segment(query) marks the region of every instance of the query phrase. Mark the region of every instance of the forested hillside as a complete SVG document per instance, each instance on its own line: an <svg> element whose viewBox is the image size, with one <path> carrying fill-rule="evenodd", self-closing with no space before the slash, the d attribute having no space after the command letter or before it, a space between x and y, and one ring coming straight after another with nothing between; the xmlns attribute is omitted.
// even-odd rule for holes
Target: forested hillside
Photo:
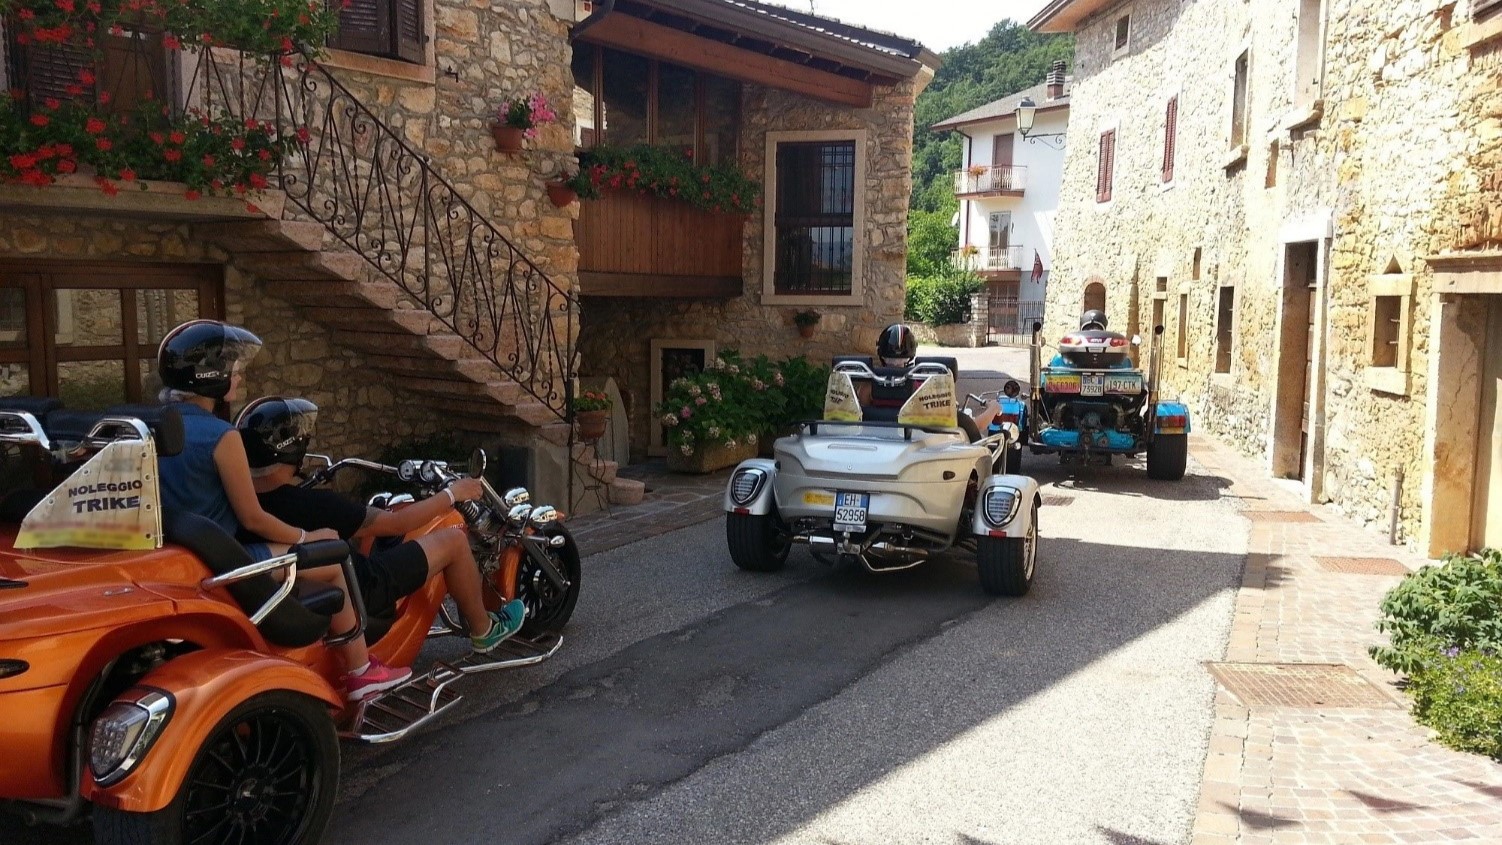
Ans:
<svg viewBox="0 0 1502 845"><path fill-rule="evenodd" d="M955 133L935 134L928 128L934 123L1042 82L1052 61L1062 59L1072 66L1073 38L1066 35L1040 35L1011 20L996 23L982 40L942 52L943 64L932 83L917 99L915 110L912 213L910 219L909 271L919 273L935 272L941 263L947 264L948 250L955 245L955 234L948 224L956 207L951 174L960 168L962 137Z"/></svg>

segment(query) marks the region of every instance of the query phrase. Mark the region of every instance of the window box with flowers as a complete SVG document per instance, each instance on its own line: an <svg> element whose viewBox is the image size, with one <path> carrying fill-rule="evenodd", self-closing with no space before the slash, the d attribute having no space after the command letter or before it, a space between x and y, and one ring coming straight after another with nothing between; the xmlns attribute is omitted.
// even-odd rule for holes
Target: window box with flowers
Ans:
<svg viewBox="0 0 1502 845"><path fill-rule="evenodd" d="M680 201L704 211L744 216L753 212L759 203L761 186L732 165L700 165L678 148L639 145L628 147L602 146L580 152L580 183L588 182L589 190L578 191L580 198L596 198L605 190L629 191Z"/></svg>
<svg viewBox="0 0 1502 845"><path fill-rule="evenodd" d="M0 13L10 22L16 87L0 103L0 180L43 187L73 173L89 177L109 196L130 185L145 189L145 180L180 183L189 201L208 195L245 197L268 186L282 159L310 140L307 127L280 128L269 122L241 121L216 108L185 108L162 97L172 89L166 69L175 64L168 59L190 43L196 52L190 61L213 62L210 47L240 50L254 62L292 64L301 44L322 44L335 26L336 14L324 4L310 4L305 0L223 0L213 3L64 3L53 0L0 0Z"/></svg>
<svg viewBox="0 0 1502 845"><path fill-rule="evenodd" d="M538 127L556 121L557 115L540 91L505 101L499 108L491 130L497 151L510 153L521 151L525 139L536 138Z"/></svg>
<svg viewBox="0 0 1502 845"><path fill-rule="evenodd" d="M571 407L574 412L574 420L579 439L586 441L595 441L604 436L613 402L606 392L585 390L572 399Z"/></svg>

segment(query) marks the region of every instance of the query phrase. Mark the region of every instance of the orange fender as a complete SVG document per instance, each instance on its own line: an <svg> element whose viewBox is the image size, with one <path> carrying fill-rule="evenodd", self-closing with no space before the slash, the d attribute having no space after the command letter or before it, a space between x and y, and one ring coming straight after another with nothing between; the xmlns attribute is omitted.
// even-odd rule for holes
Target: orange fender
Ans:
<svg viewBox="0 0 1502 845"><path fill-rule="evenodd" d="M201 745L218 723L232 710L255 695L272 690L289 690L322 701L334 712L345 704L330 683L307 667L283 658L240 649L206 649L176 658L143 677L136 686L155 688L172 694L176 706L158 738L134 771L109 788L97 785L86 766L81 791L87 800L112 808L132 812L152 812L166 807L176 796Z"/></svg>

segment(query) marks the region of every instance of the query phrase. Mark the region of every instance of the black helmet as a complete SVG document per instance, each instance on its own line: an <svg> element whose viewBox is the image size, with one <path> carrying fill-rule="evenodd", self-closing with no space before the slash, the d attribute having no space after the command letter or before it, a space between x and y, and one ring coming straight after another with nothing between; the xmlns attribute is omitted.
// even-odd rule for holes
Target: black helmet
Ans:
<svg viewBox="0 0 1502 845"><path fill-rule="evenodd" d="M253 468L262 468L281 463L296 467L301 466L315 429L318 410L316 405L306 399L272 396L258 399L246 406L237 419L236 426L242 435L249 465Z"/></svg>
<svg viewBox="0 0 1502 845"><path fill-rule="evenodd" d="M877 344L877 357L884 360L892 359L906 362L912 360L916 356L917 348L916 338L910 328L903 324L893 324L884 329Z"/></svg>
<svg viewBox="0 0 1502 845"><path fill-rule="evenodd" d="M1105 330L1108 324L1108 320L1104 311L1092 309L1084 312L1081 319L1081 330Z"/></svg>
<svg viewBox="0 0 1502 845"><path fill-rule="evenodd" d="M211 320L198 320L182 324L167 334L162 341L158 353L158 372L165 387L212 399L222 399L229 393L233 373L247 364L262 347L261 339L246 329Z"/></svg>

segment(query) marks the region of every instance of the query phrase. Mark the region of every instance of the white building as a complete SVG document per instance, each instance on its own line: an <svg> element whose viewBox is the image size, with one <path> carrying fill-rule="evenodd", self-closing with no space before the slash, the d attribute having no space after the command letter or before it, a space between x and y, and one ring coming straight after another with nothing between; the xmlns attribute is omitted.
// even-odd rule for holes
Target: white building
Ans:
<svg viewBox="0 0 1502 845"><path fill-rule="evenodd" d="M1053 223L1058 204L1064 157L1064 133L1068 124L1070 79L1065 75L1064 62L1056 62L1044 82L934 124L932 131L953 131L964 137L962 168L954 174L954 190L959 203L956 261L976 272L989 284L991 329L1000 334L1026 333L1032 321L1041 318L1052 255ZM1034 105L1032 127L1019 126L1019 105Z"/></svg>

